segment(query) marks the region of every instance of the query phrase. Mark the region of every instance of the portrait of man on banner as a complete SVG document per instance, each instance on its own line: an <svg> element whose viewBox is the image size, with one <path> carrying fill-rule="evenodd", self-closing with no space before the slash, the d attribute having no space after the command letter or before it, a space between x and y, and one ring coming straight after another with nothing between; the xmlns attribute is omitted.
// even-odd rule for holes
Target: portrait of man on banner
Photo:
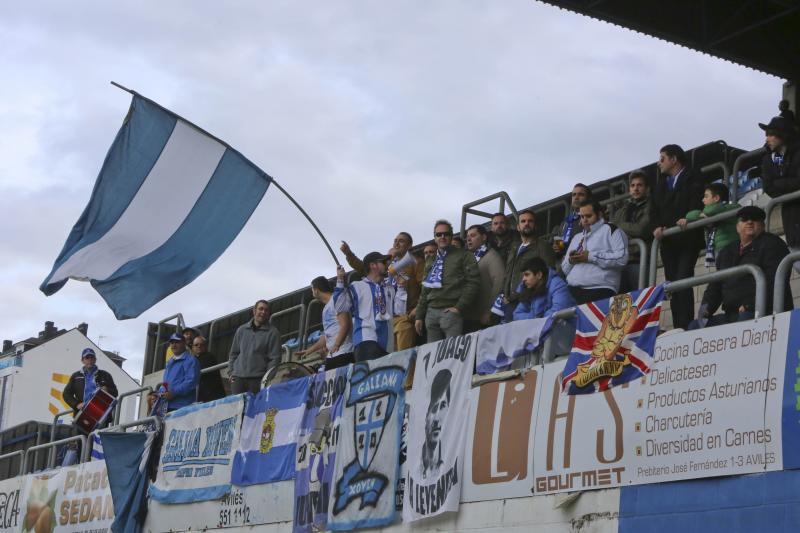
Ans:
<svg viewBox="0 0 800 533"><path fill-rule="evenodd" d="M562 374L562 389L569 394L586 394L605 390L636 379L648 373L652 365L656 338L658 333L661 307L664 297L663 284L581 305L576 308L577 328L572 349Z"/></svg>
<svg viewBox="0 0 800 533"><path fill-rule="evenodd" d="M422 444L422 460L420 472L421 479L436 478L443 463L441 445L441 439L444 429L444 423L447 418L450 405L450 385L452 374L448 369L442 369L435 376L431 386L431 395L425 417L425 438Z"/></svg>

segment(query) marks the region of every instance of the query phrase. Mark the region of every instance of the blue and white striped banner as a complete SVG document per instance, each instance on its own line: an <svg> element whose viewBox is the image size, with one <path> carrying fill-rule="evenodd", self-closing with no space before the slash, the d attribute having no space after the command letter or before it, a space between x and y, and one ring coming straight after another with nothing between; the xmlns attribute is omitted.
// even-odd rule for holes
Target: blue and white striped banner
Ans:
<svg viewBox="0 0 800 533"><path fill-rule="evenodd" d="M273 179L235 150L152 101L135 94L130 110L107 155L88 204L72 230L50 273L39 288L47 295L55 293L70 279L90 281L119 319L134 318L168 295L191 282L215 261L236 237L264 195Z"/></svg>

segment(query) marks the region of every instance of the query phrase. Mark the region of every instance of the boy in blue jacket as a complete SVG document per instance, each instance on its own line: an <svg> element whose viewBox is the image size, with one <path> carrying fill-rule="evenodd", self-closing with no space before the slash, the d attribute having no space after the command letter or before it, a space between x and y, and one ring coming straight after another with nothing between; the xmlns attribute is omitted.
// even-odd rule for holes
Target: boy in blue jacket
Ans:
<svg viewBox="0 0 800 533"><path fill-rule="evenodd" d="M522 267L522 282L517 290L520 294L518 304L513 313L513 320L518 320L548 317L559 310L575 306L575 302L570 293L567 283L557 275L554 269L550 269L540 257L532 257Z"/></svg>

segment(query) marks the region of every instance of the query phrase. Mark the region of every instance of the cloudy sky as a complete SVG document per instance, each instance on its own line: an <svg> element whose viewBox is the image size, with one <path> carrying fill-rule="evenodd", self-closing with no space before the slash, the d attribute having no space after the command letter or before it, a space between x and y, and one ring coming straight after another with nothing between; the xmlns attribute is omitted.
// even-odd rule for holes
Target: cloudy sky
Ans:
<svg viewBox="0 0 800 533"><path fill-rule="evenodd" d="M359 254L388 248L396 231L407 230L421 241L429 236L433 219L444 217L458 221L463 203L506 189L518 207L532 205L567 191L575 181L594 182L655 160L659 146L673 141L688 148L718 139L749 150L764 142L755 124L775 114L782 80L623 29L531 1L281 2L143 1L127 7L118 2L3 2L0 8L0 70L3 74L0 107L0 208L4 216L0 240L0 329L3 338L18 340L38 333L46 319L68 329L85 320L94 341L129 358L124 368L136 377L141 374L146 324L180 311L190 324L200 323L300 287L318 274L334 275L333 262L309 225L276 189L270 189L247 226L223 256L197 280L134 320L119 322L88 284L72 281L50 298L37 290L87 202L102 161L127 110L131 97L108 84L111 79L144 94L229 142L293 193L335 245L344 238Z"/></svg>

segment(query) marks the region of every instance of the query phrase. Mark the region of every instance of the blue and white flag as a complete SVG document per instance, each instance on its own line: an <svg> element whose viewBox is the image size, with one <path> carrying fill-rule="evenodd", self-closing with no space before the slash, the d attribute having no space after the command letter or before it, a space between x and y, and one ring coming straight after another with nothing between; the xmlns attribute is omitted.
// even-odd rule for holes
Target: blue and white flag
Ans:
<svg viewBox="0 0 800 533"><path fill-rule="evenodd" d="M650 372L659 326L660 313L665 294L663 284L577 306L577 329L572 349L562 373L562 389L569 394L586 394L604 390L636 379Z"/></svg>
<svg viewBox="0 0 800 533"><path fill-rule="evenodd" d="M409 363L416 350L410 349L371 361L356 363L351 373L345 410L342 416L327 527L332 530L347 530L388 525L395 521L396 509L395 493L400 473L401 436L404 417L405 394L404 385Z"/></svg>
<svg viewBox="0 0 800 533"><path fill-rule="evenodd" d="M129 112L106 157L87 206L71 231L50 273L39 288L47 295L55 293L70 279L89 281L110 307L118 319L134 318L165 297L193 281L219 257L238 234L264 195L272 179L238 152L197 127L148 99L134 94Z"/></svg>
<svg viewBox="0 0 800 533"><path fill-rule="evenodd" d="M137 533L141 531L147 512L148 465L155 436L155 432L133 433L113 433L108 432L100 434L104 449L108 450L109 456L106 460L106 469L114 507L114 521L111 526L113 533Z"/></svg>
<svg viewBox="0 0 800 533"><path fill-rule="evenodd" d="M239 486L274 482L294 478L297 436L305 408L305 402L311 377L303 377L265 388L257 395L249 400L242 423L240 445L235 455L231 477L231 482Z"/></svg>
<svg viewBox="0 0 800 533"><path fill-rule="evenodd" d="M97 432L92 435L92 444L90 460L92 461L101 460L105 460L104 450L100 436Z"/></svg>
<svg viewBox="0 0 800 533"><path fill-rule="evenodd" d="M552 318L537 318L516 321L484 329L479 332L476 356L476 369L479 374L489 374L508 369L514 359L528 355L539 349L550 330Z"/></svg>
<svg viewBox="0 0 800 533"><path fill-rule="evenodd" d="M230 481L233 457L239 444L240 427L245 397L240 394L201 404L193 404L167 414L165 421L163 442L156 480L150 487L150 498L163 503L186 503L219 499L231 491Z"/></svg>
<svg viewBox="0 0 800 533"><path fill-rule="evenodd" d="M346 366L319 373L313 376L308 392L305 411L298 436L295 472L295 497L293 533L308 533L325 530L328 514L329 499L340 430L339 423L351 366Z"/></svg>

